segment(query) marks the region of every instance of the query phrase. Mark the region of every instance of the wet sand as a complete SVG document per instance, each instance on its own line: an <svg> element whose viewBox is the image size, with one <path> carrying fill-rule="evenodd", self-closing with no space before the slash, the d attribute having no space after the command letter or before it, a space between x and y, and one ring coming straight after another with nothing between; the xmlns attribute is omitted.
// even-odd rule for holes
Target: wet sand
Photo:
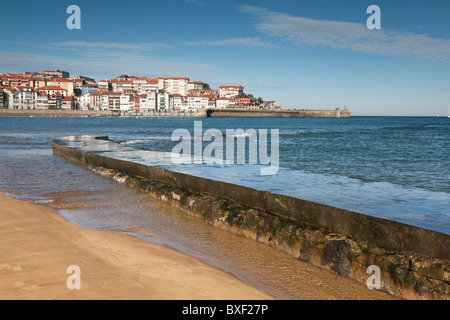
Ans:
<svg viewBox="0 0 450 320"><path fill-rule="evenodd" d="M0 192L0 299L153 299L167 300L190 299L274 299L269 295L261 292L222 270L210 266L196 259L169 248L151 243L123 233L82 229L70 223L49 208L5 197ZM76 273L67 273L67 268L73 264L80 268L80 289L69 289L67 285L68 278L73 279Z"/></svg>
<svg viewBox="0 0 450 320"><path fill-rule="evenodd" d="M134 236L120 232L91 230L83 229L71 223L47 207L5 197L0 192L0 247L2 253L0 257L0 299L132 299L173 300L196 299L208 300L223 299L237 300L256 299L273 299L277 296L261 290L253 284L242 281L233 275L190 256L162 245L149 242ZM270 274L280 274L288 282L295 281L296 299L344 299L383 300L394 298L386 293L375 290L368 290L364 285L301 261L295 261L297 266L295 270L291 270L292 258L278 270L272 270ZM66 282L72 274L67 273L67 268L72 265L80 266L81 289L68 290ZM269 247L253 248L245 238L241 240L247 244L247 250L255 250L256 258L264 262L264 257L258 257L258 252L268 254L267 249L275 256L285 254ZM226 231L217 232L226 238ZM126 229L122 232L140 232ZM273 266L268 258L267 267ZM253 246L262 246L252 241Z"/></svg>

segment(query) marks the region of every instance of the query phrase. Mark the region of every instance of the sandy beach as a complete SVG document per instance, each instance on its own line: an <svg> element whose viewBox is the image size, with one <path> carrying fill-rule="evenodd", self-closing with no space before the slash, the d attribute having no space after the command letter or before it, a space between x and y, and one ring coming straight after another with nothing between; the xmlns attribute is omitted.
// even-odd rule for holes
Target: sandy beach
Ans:
<svg viewBox="0 0 450 320"><path fill-rule="evenodd" d="M7 198L0 192L0 299L150 299L154 300L203 299L272 299L272 297L246 284L232 275L171 249L145 241L123 233L82 229L72 224L48 208L30 203ZM73 280L77 273L67 273L68 266L78 265L80 289L68 289L67 282L69 277ZM75 284L76 280L69 282Z"/></svg>
<svg viewBox="0 0 450 320"><path fill-rule="evenodd" d="M75 300L118 299L176 300L271 300L276 298L244 282L233 275L194 258L162 245L154 244L125 233L83 229L71 223L47 207L6 197L0 191L0 300L41 300L52 299ZM377 300L394 299L386 293L376 290L369 290L363 285L349 279L315 267L307 263L299 261L299 270L302 274L300 281L304 291L310 293L311 299L350 299ZM78 266L80 289L69 289L67 284L74 286L77 282L73 280L78 274L72 270L68 273L68 266Z"/></svg>

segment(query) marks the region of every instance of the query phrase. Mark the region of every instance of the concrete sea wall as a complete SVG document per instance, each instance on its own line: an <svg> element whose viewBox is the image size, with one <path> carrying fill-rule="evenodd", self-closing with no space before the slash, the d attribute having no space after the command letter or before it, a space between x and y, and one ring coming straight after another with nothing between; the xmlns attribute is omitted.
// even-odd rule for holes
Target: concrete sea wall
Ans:
<svg viewBox="0 0 450 320"><path fill-rule="evenodd" d="M207 117L309 117L332 118L347 118L351 116L350 111L337 109L335 110L256 110L234 109L209 109L205 111Z"/></svg>
<svg viewBox="0 0 450 320"><path fill-rule="evenodd" d="M432 231L312 202L223 182L202 178L127 161L115 159L65 146L61 141L55 140L53 144L54 154L90 167L96 172L113 178L118 181L140 189L157 199L168 202L190 214L196 215L219 227L225 228L287 252L299 259L365 283L369 276L366 269L372 265L379 266L381 273L381 289L399 297L410 299L449 299L450 285L450 236Z"/></svg>

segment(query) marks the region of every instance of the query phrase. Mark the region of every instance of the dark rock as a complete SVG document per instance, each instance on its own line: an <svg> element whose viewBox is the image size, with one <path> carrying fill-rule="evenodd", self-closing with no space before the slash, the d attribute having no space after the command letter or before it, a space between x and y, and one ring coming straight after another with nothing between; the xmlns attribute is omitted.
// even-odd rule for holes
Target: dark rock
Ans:
<svg viewBox="0 0 450 320"><path fill-rule="evenodd" d="M264 220L264 227L266 232L274 234L276 232L276 228L280 222L279 218L275 216L266 216Z"/></svg>
<svg viewBox="0 0 450 320"><path fill-rule="evenodd" d="M299 257L300 260L302 261L309 262L311 258L312 252L312 246L308 241L304 241L300 250Z"/></svg>
<svg viewBox="0 0 450 320"><path fill-rule="evenodd" d="M329 241L324 247L321 261L322 265L329 265L331 269L339 274L347 276L350 271L350 267L345 263L346 261L347 254L351 249L351 245L343 240L335 240L333 241Z"/></svg>
<svg viewBox="0 0 450 320"><path fill-rule="evenodd" d="M426 286L424 282L422 281L417 282L414 286L414 290L421 296L423 296L426 290Z"/></svg>
<svg viewBox="0 0 450 320"><path fill-rule="evenodd" d="M390 264L388 268L389 273L393 276L393 278L399 281L405 281L409 273L409 267L403 264Z"/></svg>
<svg viewBox="0 0 450 320"><path fill-rule="evenodd" d="M253 209L252 209L245 211L243 214L243 220L242 225L247 228L250 227L254 226L258 221L259 220L257 211Z"/></svg>

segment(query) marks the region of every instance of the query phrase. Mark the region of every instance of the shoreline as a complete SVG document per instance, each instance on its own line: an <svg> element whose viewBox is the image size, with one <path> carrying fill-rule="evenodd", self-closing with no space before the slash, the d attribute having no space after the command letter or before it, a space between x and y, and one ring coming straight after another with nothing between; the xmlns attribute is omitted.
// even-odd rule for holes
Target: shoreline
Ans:
<svg viewBox="0 0 450 320"><path fill-rule="evenodd" d="M107 117L112 116L112 113L108 111L79 110L29 110L7 109L0 109L0 116L9 117L9 116L14 117L14 116L21 117L88 117L103 116Z"/></svg>
<svg viewBox="0 0 450 320"><path fill-rule="evenodd" d="M250 117L263 118L267 117L284 118L288 117L307 118L351 118L351 112L347 110L297 110L293 109L279 110L259 110L232 108L227 109L204 109L197 112L162 112L134 113L126 113L98 110L42 110L4 109L0 109L0 116L46 117L134 117L163 117L186 118L246 118Z"/></svg>
<svg viewBox="0 0 450 320"><path fill-rule="evenodd" d="M273 300L273 297L245 283L233 275L209 265L199 260L164 246L151 243L134 236L118 232L83 229L71 223L47 207L7 197L0 191L0 245L4 248L0 265L0 300L28 300L67 299L71 300L88 299L92 300L103 299L189 300ZM67 286L68 278L72 275L66 271L70 265L79 266L81 288L70 290Z"/></svg>

